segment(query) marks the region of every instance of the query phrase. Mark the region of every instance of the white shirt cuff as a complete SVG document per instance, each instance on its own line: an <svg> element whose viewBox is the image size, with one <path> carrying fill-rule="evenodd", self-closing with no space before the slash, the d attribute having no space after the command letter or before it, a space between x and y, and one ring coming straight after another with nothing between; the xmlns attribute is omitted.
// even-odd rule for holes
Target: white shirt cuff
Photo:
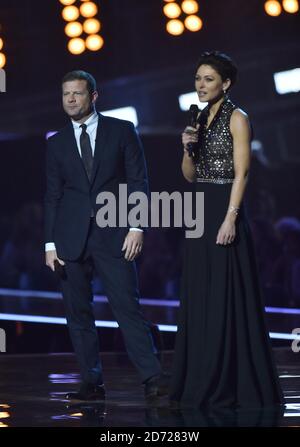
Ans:
<svg viewBox="0 0 300 447"><path fill-rule="evenodd" d="M46 253L48 251L56 250L55 244L52 242L48 242L50 243L46 243L45 245L45 249Z"/></svg>
<svg viewBox="0 0 300 447"><path fill-rule="evenodd" d="M55 244L53 242L49 242L45 244L45 249L46 253L48 251L56 250ZM134 231L143 232L143 230L139 228L135 228L133 227L128 230L130 231Z"/></svg>

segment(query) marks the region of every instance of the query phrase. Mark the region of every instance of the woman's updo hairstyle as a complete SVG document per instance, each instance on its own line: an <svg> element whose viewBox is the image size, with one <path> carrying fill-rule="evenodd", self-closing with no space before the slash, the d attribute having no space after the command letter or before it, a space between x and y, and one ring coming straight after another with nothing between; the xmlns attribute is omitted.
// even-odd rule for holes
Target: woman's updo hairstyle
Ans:
<svg viewBox="0 0 300 447"><path fill-rule="evenodd" d="M231 84L229 88L231 88L235 83L237 79L238 70L235 64L231 58L225 54L218 51L209 52L208 51L201 54L200 59L197 64L196 73L201 65L208 65L215 69L218 72L222 79L222 81L226 81L227 79L231 79Z"/></svg>

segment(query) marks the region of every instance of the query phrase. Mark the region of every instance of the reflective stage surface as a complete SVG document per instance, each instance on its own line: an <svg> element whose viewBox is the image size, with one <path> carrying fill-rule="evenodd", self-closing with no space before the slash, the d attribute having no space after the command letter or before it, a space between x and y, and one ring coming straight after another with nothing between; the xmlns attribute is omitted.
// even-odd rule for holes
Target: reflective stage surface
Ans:
<svg viewBox="0 0 300 447"><path fill-rule="evenodd" d="M143 389L133 367L124 353L102 353L107 398L105 402L70 404L65 398L65 392L77 390L79 383L76 361L73 354L28 355L13 355L0 354L0 427L150 427L238 427L277 426L281 427L300 426L300 368L298 355L287 348L276 348L275 353L285 397L285 408L281 410L246 410L240 411L222 410L207 412L188 410L173 410L169 408L168 399L162 398L156 405L147 405L144 400ZM163 352L162 357L164 369L169 372L172 359L172 352Z"/></svg>

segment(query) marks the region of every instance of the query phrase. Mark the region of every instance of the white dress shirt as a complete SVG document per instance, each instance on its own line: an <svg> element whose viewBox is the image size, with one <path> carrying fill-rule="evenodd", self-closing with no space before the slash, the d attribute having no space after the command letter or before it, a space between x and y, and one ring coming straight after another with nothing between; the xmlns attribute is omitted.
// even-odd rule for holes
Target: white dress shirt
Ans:
<svg viewBox="0 0 300 447"><path fill-rule="evenodd" d="M99 120L98 114L95 112L83 123L87 125L86 131L89 136L92 149L93 156L94 156L96 140L97 131ZM82 128L80 127L82 123L75 122L73 119L72 122L74 132L78 150L81 157L80 136L82 132ZM45 251L50 251L56 249L54 242L49 242L45 244ZM128 230L131 231L138 231L143 232L143 230L138 228L133 228L133 227Z"/></svg>
<svg viewBox="0 0 300 447"><path fill-rule="evenodd" d="M95 148L95 144L99 119L98 120L98 115L96 112L94 113L83 123L87 125L86 132L87 132L89 136L92 149L92 153L94 157ZM80 136L82 132L81 123L76 122L72 120L72 123L76 141L77 142L77 146L80 156L82 156L81 152L80 141Z"/></svg>

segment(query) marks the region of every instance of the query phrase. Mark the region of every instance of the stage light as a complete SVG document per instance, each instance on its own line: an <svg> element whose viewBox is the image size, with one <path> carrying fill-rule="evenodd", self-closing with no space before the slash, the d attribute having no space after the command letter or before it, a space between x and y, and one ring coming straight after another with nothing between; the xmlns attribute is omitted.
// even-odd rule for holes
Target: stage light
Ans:
<svg viewBox="0 0 300 447"><path fill-rule="evenodd" d="M281 4L276 0L269 0L265 2L264 7L267 14L274 17L277 16L278 16L281 14L282 10Z"/></svg>
<svg viewBox="0 0 300 447"><path fill-rule="evenodd" d="M181 6L174 1L167 1L163 8L163 11L166 16L172 20L167 21L166 28L167 32L175 36L177 36L183 33L185 29L189 31L196 32L200 30L203 26L203 22L201 18L197 15L196 15L199 10L199 6L197 0L185 0L181 2ZM183 14L187 15L185 18L179 17Z"/></svg>
<svg viewBox="0 0 300 447"><path fill-rule="evenodd" d="M83 3L80 7L80 12L82 16L87 18L92 17L96 15L98 11L98 8L96 4L90 1Z"/></svg>
<svg viewBox="0 0 300 447"><path fill-rule="evenodd" d="M274 77L275 86L277 93L282 94L292 93L296 93L300 91L300 68L295 68L295 69L274 73L273 77Z"/></svg>
<svg viewBox="0 0 300 447"><path fill-rule="evenodd" d="M70 37L77 37L81 35L83 30L83 27L81 23L79 22L69 22L65 27L65 34Z"/></svg>
<svg viewBox="0 0 300 447"><path fill-rule="evenodd" d="M11 415L7 412L0 412L0 419L9 418L10 416Z"/></svg>
<svg viewBox="0 0 300 447"><path fill-rule="evenodd" d="M65 25L65 34L71 38L68 44L68 49L72 54L77 55L82 53L86 50L97 51L101 49L104 44L104 39L97 33L101 30L101 25L100 21L93 17L98 13L98 8L95 2L87 0L81 0L81 4L77 6L72 5L76 1L68 0L63 1L59 0L65 6L62 11L62 16L65 21L70 22ZM87 35L82 36L83 32ZM78 0L77 5L80 1Z"/></svg>
<svg viewBox="0 0 300 447"><path fill-rule="evenodd" d="M97 51L102 48L103 44L104 46L104 41L102 37L96 34L95 34L88 36L86 39L86 46L89 50L93 51Z"/></svg>
<svg viewBox="0 0 300 447"><path fill-rule="evenodd" d="M75 6L66 6L62 11L62 16L65 21L72 21L76 20L79 16L79 11L77 7Z"/></svg>
<svg viewBox="0 0 300 447"><path fill-rule="evenodd" d="M94 34L98 33L101 27L100 21L94 18L90 18L90 19L85 20L83 24L83 29L86 34Z"/></svg>
<svg viewBox="0 0 300 447"><path fill-rule="evenodd" d="M295 13L299 11L299 4L298 0L283 0L282 4L285 11L289 13Z"/></svg>
<svg viewBox="0 0 300 447"><path fill-rule="evenodd" d="M3 68L5 66L6 62L6 58L5 54L1 53L0 54L0 68Z"/></svg>
<svg viewBox="0 0 300 447"><path fill-rule="evenodd" d="M136 127L138 124L138 119L136 109L133 107L127 106L129 107L124 107L116 109L101 111L101 114L108 116L117 118L131 121Z"/></svg>
<svg viewBox="0 0 300 447"><path fill-rule="evenodd" d="M5 67L6 63L6 55L1 50L2 50L4 46L4 42L3 38L0 38L0 65L0 69L3 69ZM0 91L6 91L5 87L6 83L5 78L5 74L4 70L2 70L1 75L0 86L1 90ZM1 26L0 24L0 28L1 30Z"/></svg>
<svg viewBox="0 0 300 447"><path fill-rule="evenodd" d="M58 131L49 131L45 134L47 135L45 137L47 141L51 136L55 135Z"/></svg>
<svg viewBox="0 0 300 447"><path fill-rule="evenodd" d="M76 0L59 0L61 4L65 5L63 6L68 6L74 4Z"/></svg>
<svg viewBox="0 0 300 447"><path fill-rule="evenodd" d="M186 0L182 2L181 7L184 13L189 14L193 14L197 13L199 9L199 5L198 5L197 1L193 0Z"/></svg>
<svg viewBox="0 0 300 447"><path fill-rule="evenodd" d="M180 16L181 12L181 10L180 6L176 3L172 2L165 5L163 9L165 15L169 18L174 19Z"/></svg>
<svg viewBox="0 0 300 447"><path fill-rule="evenodd" d="M85 49L85 43L83 39L81 38L72 38L68 43L68 48L71 53L77 55L82 53Z"/></svg>
<svg viewBox="0 0 300 447"><path fill-rule="evenodd" d="M180 20L176 19L174 19L167 22L166 27L167 31L172 35L177 36L183 33L184 29L184 25L183 24Z"/></svg>
<svg viewBox="0 0 300 447"><path fill-rule="evenodd" d="M202 28L203 24L202 20L197 16L195 15L190 15L185 19L184 24L185 26L189 31L196 32L200 30Z"/></svg>

